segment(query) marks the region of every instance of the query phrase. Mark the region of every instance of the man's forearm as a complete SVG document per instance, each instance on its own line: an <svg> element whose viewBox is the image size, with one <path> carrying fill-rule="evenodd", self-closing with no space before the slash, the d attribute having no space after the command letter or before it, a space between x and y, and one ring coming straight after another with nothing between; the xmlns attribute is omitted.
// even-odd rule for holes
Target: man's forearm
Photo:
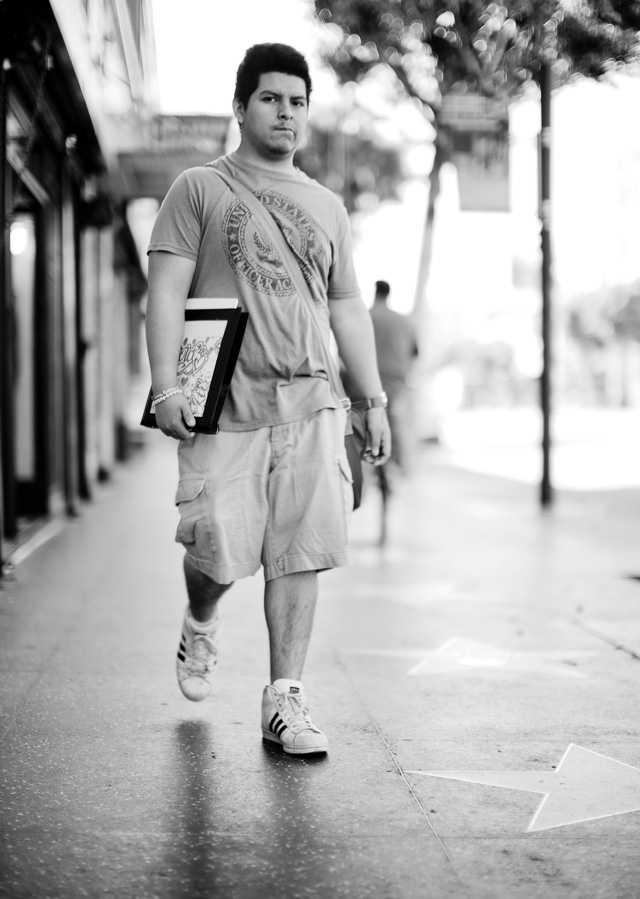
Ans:
<svg viewBox="0 0 640 899"><path fill-rule="evenodd" d="M383 390L378 371L373 328L370 315L363 302L359 298L355 300L330 301L331 327L337 344L340 357L347 369L354 395L362 398L379 396Z"/></svg>
<svg viewBox="0 0 640 899"><path fill-rule="evenodd" d="M370 314L360 298L352 300L330 301L331 326L336 340L341 358L347 368L352 386L353 398L373 398L382 394L382 386L378 370L375 346L375 339ZM378 465L384 464L389 457L391 444L390 430L385 410L381 408L371 408L366 413L366 438L363 456L365 461Z"/></svg>
<svg viewBox="0 0 640 899"><path fill-rule="evenodd" d="M157 393L175 385L178 359L184 332L184 309L196 264L188 259L164 252L152 252L149 259L149 290L146 319L146 333L148 354L151 369L153 393Z"/></svg>
<svg viewBox="0 0 640 899"><path fill-rule="evenodd" d="M154 394L175 385L178 359L184 332L184 310L168 297L161 297L148 305L146 319L146 339L152 378L152 387Z"/></svg>

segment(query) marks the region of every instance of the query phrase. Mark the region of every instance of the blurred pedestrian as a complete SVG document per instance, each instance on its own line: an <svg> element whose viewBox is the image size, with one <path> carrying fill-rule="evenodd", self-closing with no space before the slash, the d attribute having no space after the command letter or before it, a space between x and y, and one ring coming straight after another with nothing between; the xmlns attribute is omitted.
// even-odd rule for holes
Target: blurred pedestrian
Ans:
<svg viewBox="0 0 640 899"><path fill-rule="evenodd" d="M389 308L388 303L391 287L387 281L381 280L375 282L374 302L370 312L374 330L378 367L383 387L388 397L388 414L392 436L391 461L396 464L401 472L407 472L411 427L411 394L408 378L419 351L417 336L413 323L409 317L396 312Z"/></svg>
<svg viewBox="0 0 640 899"><path fill-rule="evenodd" d="M388 457L390 436L376 363L373 329L355 277L347 213L337 197L294 167L293 158L306 130L311 82L305 57L284 44L259 44L248 50L238 70L233 107L242 134L239 149L209 164L185 171L172 185L160 209L150 243L147 337L157 424L166 435L179 439L178 539L186 549L184 565L188 598L177 661L178 682L185 697L196 702L209 695L217 656L219 601L236 579L255 574L262 565L265 580L264 607L269 636L271 678L262 695L262 735L295 755L327 751L328 739L311 721L301 678L313 624L318 571L349 564L347 532L351 477L344 447L346 405L331 390L320 335L328 346L330 329L361 397L369 398L365 459L382 465ZM191 433L195 421L184 395L174 389L187 297L237 297L250 318L217 436ZM287 272L287 263L255 210L236 193L244 187L260 200L294 251L317 308L317 331Z"/></svg>

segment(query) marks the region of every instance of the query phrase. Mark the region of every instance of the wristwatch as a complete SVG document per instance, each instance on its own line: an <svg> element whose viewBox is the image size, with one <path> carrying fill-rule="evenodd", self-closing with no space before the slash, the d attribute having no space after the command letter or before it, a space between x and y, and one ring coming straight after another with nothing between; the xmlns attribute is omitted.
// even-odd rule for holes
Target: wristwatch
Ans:
<svg viewBox="0 0 640 899"><path fill-rule="evenodd" d="M376 397L363 399L352 402L352 407L366 411L373 408L381 408L386 409L388 405L388 398L386 393L384 390L380 395Z"/></svg>

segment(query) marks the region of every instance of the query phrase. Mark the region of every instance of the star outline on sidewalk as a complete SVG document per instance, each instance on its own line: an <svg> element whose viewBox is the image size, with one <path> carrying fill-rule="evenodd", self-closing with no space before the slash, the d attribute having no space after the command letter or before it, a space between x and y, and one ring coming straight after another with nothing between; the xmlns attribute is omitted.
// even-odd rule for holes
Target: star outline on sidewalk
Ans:
<svg viewBox="0 0 640 899"><path fill-rule="evenodd" d="M512 673L529 671L556 676L585 679L587 675L573 667L578 659L592 658L598 654L594 651L576 650L542 650L538 651L514 650L507 650L487 644L455 636L434 650L351 650L355 654L419 659L421 660L406 672L407 677L426 676L433 674L507 670Z"/></svg>
<svg viewBox="0 0 640 899"><path fill-rule="evenodd" d="M530 833L640 811L640 769L602 754L571 743L554 771L430 771L412 770L405 773L545 794L525 832ZM611 789L604 793L607 789L607 780Z"/></svg>

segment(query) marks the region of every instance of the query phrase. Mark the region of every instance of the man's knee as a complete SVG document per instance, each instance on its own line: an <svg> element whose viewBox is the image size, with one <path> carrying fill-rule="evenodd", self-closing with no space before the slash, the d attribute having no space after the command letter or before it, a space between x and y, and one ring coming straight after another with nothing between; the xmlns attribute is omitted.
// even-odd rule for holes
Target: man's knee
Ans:
<svg viewBox="0 0 640 899"><path fill-rule="evenodd" d="M188 554L185 554L183 564L188 589L203 592L209 595L220 596L232 586L233 582L225 584L220 584L196 566L190 558Z"/></svg>

